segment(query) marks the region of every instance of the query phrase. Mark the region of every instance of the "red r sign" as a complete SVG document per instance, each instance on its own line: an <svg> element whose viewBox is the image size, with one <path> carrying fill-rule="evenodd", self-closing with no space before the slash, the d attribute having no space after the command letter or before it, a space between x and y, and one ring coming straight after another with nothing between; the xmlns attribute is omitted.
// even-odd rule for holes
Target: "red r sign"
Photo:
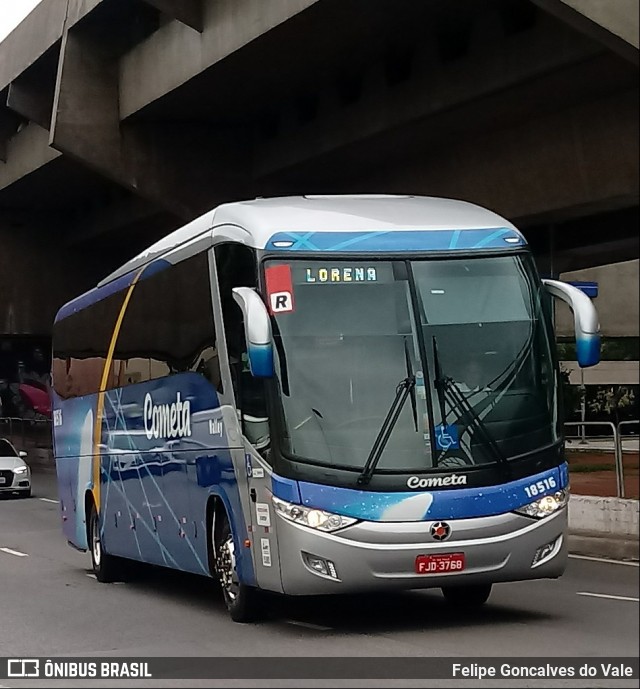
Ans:
<svg viewBox="0 0 640 689"><path fill-rule="evenodd" d="M291 273L291 269L289 265L268 266L265 271L266 287L269 307L271 314L276 314L289 312L293 312L295 307L293 293L293 289Z"/></svg>

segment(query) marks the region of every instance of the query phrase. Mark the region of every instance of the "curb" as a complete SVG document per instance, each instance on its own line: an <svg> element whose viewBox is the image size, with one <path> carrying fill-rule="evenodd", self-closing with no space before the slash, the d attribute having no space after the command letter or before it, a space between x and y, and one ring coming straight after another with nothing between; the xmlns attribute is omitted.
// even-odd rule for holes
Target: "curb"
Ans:
<svg viewBox="0 0 640 689"><path fill-rule="evenodd" d="M636 561L640 559L639 552L640 548L638 540L633 538L623 538L585 532L570 532L568 538L568 548L570 554L587 556L613 560Z"/></svg>

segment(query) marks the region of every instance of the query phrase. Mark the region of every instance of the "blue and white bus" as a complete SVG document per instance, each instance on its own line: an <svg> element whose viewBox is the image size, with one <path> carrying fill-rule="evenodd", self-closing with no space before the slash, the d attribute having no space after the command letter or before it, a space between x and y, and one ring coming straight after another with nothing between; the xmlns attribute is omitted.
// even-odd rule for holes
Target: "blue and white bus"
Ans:
<svg viewBox="0 0 640 689"><path fill-rule="evenodd" d="M568 473L563 451L559 372L554 347L551 294L568 302L575 316L578 363L589 367L599 360L599 325L590 299L573 286L539 277L525 239L511 223L487 210L461 201L411 196L309 196L226 203L166 237L58 311L53 332L54 440L64 534L71 545L90 552L98 581L120 579L134 560L218 578L232 619L243 622L259 614L261 589L289 595L438 587L453 605L474 606L486 602L494 582L560 577L566 565Z"/></svg>

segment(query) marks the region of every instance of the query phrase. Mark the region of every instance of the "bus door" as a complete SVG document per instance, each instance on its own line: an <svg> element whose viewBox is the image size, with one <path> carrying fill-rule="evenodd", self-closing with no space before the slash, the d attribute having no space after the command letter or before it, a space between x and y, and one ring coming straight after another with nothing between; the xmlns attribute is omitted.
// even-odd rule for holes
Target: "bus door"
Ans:
<svg viewBox="0 0 640 689"><path fill-rule="evenodd" d="M276 526L271 497L272 473L269 461L270 447L269 423L266 407L264 381L252 376L245 356L235 371L238 404L242 427L244 446L244 470L249 498L251 519L250 538L258 586L271 591L282 591L278 554Z"/></svg>

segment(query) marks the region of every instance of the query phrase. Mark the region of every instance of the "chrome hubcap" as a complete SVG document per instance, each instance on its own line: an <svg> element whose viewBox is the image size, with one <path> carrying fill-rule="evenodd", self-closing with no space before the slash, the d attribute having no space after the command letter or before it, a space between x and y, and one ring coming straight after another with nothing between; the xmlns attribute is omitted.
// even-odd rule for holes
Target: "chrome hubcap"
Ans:
<svg viewBox="0 0 640 689"><path fill-rule="evenodd" d="M216 561L216 567L220 581L226 596L232 601L236 600L239 590L239 582L236 570L235 548L232 536L230 534L220 546L218 557Z"/></svg>
<svg viewBox="0 0 640 689"><path fill-rule="evenodd" d="M101 546L99 530L99 525L97 517L92 521L92 550L94 562L96 566L100 567L101 557Z"/></svg>

